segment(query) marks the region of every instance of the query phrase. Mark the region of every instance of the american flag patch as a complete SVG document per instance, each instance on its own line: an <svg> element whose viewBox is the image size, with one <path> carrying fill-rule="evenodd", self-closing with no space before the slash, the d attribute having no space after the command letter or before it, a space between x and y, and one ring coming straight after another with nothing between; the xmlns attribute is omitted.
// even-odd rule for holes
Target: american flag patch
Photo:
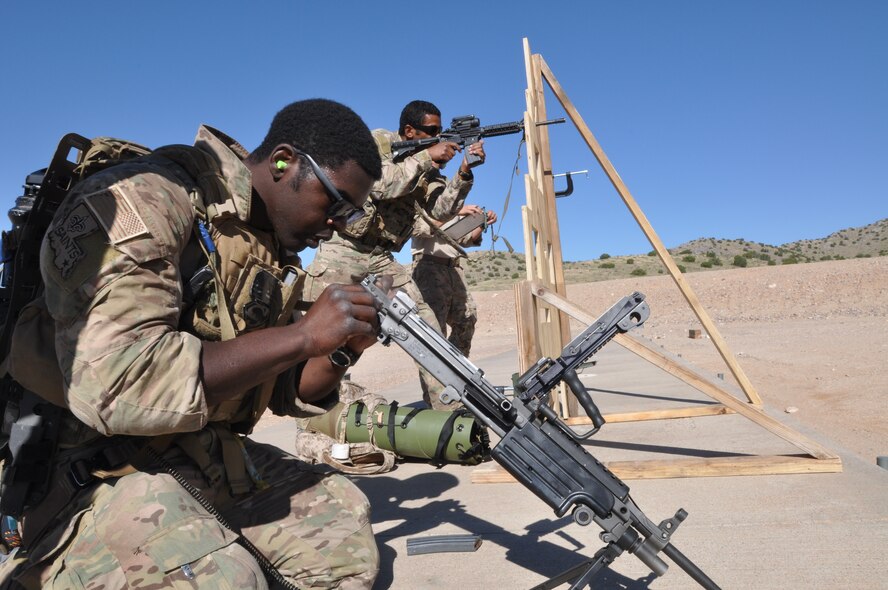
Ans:
<svg viewBox="0 0 888 590"><path fill-rule="evenodd" d="M108 235L111 244L116 245L131 239L149 234L147 227L142 219L125 194L112 187L89 195L84 196L83 200Z"/></svg>

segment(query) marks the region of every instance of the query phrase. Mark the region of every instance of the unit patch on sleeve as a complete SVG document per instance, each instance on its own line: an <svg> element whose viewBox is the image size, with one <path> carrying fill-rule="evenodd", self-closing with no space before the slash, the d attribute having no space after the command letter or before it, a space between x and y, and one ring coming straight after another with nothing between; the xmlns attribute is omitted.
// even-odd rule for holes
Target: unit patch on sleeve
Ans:
<svg viewBox="0 0 888 590"><path fill-rule="evenodd" d="M62 277L67 278L78 262L85 257L86 253L80 245L79 240L97 231L99 227L95 219L85 205L81 203L74 207L68 214L66 218L51 228L48 234L48 241L54 255L54 264Z"/></svg>

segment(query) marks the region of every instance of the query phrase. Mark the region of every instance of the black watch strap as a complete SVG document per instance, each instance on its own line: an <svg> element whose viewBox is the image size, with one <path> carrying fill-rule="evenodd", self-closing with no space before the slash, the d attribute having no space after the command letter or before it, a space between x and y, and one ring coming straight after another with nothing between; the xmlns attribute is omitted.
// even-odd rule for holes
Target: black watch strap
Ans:
<svg viewBox="0 0 888 590"><path fill-rule="evenodd" d="M354 365L360 357L360 355L356 353L346 346L341 346L334 351L328 356L331 363L339 367L346 368Z"/></svg>

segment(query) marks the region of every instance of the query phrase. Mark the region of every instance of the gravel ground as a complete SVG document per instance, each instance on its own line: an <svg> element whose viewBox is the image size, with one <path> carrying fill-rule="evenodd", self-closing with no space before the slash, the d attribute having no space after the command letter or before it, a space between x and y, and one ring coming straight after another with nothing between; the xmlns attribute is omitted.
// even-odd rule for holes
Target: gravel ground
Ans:
<svg viewBox="0 0 888 590"><path fill-rule="evenodd" d="M885 365L888 355L888 257L882 257L685 274L685 277L767 407L790 412L796 421L821 433L871 463L879 455L888 455L888 410L885 405L888 383ZM710 374L723 373L729 380L733 378L704 330L702 338L689 339L689 330L703 328L669 275L569 285L567 299L596 316L622 297L637 290L645 293L652 314L640 333ZM473 293L480 312L471 358L483 369L483 358L516 349L515 299L511 290ZM376 346L367 351L352 373L353 379L371 389L381 390L413 380L418 384L414 363L399 348ZM258 427L280 419L268 417ZM583 327L573 322L575 332Z"/></svg>

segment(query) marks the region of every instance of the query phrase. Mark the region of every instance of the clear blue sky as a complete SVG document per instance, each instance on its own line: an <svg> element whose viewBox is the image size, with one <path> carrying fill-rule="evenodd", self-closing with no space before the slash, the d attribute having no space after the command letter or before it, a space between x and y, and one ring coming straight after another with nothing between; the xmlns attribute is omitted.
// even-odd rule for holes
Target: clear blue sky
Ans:
<svg viewBox="0 0 888 590"><path fill-rule="evenodd" d="M292 100L321 96L347 103L372 127L396 128L401 106L418 97L439 105L446 123L455 115L476 114L485 125L523 118L525 79L522 37L544 57L667 247L700 237L739 238L773 244L818 237L888 217L888 1L611 2L322 2L276 1L32 2L8 0L0 8L0 133L3 139L0 173L0 206L9 209L27 173L45 166L60 137L68 132L125 137L154 147L168 143L191 143L198 124L207 123L225 130L250 149L259 144L275 111ZM550 129L555 172L590 169L588 177L577 178L574 196L557 200L565 261L648 252L651 247L571 124ZM519 135L488 139L488 162L480 168L470 200L501 212L519 145ZM521 251L524 152L501 233ZM546 94L550 117L564 115L554 96Z"/></svg>

